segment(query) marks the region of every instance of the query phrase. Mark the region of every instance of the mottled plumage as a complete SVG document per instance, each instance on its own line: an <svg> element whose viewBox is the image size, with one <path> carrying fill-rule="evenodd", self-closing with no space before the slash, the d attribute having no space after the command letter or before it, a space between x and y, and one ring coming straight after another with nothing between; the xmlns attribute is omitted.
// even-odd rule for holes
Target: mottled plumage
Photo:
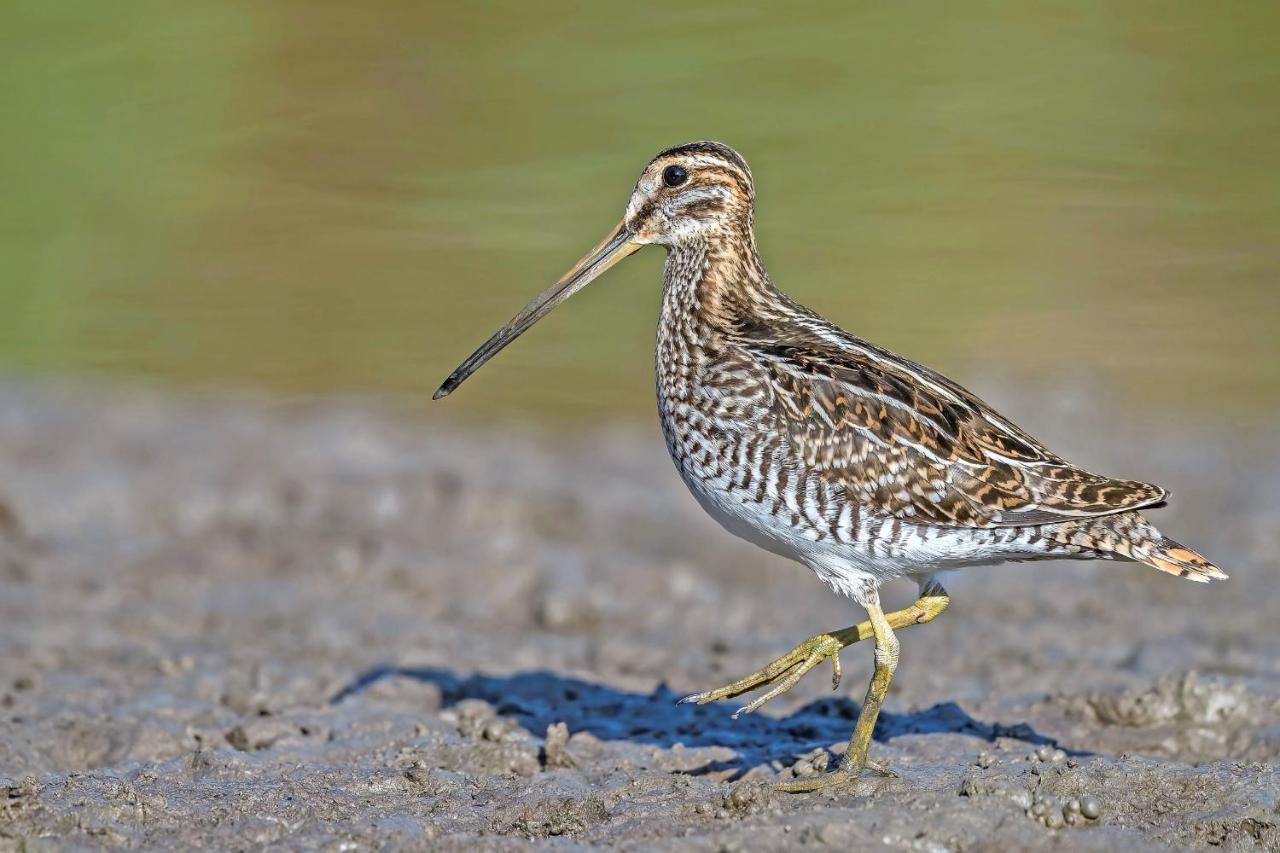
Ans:
<svg viewBox="0 0 1280 853"><path fill-rule="evenodd" d="M923 580L937 570L998 560L1055 557L1130 557L1199 581L1220 574L1209 563L1163 537L1134 510L1163 503L1168 493L1157 485L1096 475L1068 463L962 387L937 372L853 336L791 300L773 286L757 255L752 227L753 195L750 174L741 158L721 145L699 143L660 153L650 169L669 161L693 164L693 188L723 187L726 201L712 232L699 231L669 245L657 354L658 402L668 446L685 480L707 509L736 533L806 563L844 592L852 592L867 574L877 581L904 574ZM664 215L661 206L632 202L639 220ZM689 216L681 205L666 216Z"/></svg>
<svg viewBox="0 0 1280 853"><path fill-rule="evenodd" d="M935 371L853 336L776 290L759 259L754 234L754 184L742 156L717 142L698 142L663 151L642 171L621 224L558 283L535 299L449 376L435 396L446 395L506 344L617 261L648 243L668 248L656 352L656 385L663 436L682 478L700 504L731 532L810 567L823 581L867 607L870 622L816 636L765 668L722 689L688 697L702 703L774 683L774 689L742 710L749 711L788 688L820 661L831 658L838 681L838 651L851 642L875 636L877 669L841 772L845 778L863 767L873 724L898 659L893 629L931 620L946 607L946 594L933 578L940 571L1013 559L1127 558L1197 582L1226 576L1205 558L1162 535L1139 511L1162 504L1169 495L1157 485L1099 475L1070 464L965 389ZM914 607L886 615L879 607L878 587L886 580L906 576L920 584L921 598ZM839 779L790 784L791 790L808 790Z"/></svg>

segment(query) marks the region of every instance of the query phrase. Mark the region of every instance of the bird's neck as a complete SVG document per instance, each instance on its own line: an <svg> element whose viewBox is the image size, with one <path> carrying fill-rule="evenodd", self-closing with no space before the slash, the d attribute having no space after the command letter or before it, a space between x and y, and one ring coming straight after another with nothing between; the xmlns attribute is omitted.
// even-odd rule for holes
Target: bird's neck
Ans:
<svg viewBox="0 0 1280 853"><path fill-rule="evenodd" d="M664 270L663 317L665 321L694 321L713 330L729 330L763 311L767 311L785 298L772 284L760 258L752 231L746 228L740 233L714 234L680 242L669 248Z"/></svg>

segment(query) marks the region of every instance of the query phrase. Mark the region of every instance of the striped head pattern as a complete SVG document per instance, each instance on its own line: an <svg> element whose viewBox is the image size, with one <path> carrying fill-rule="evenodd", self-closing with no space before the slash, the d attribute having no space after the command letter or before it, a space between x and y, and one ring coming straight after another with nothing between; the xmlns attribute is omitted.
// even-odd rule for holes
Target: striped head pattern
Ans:
<svg viewBox="0 0 1280 853"><path fill-rule="evenodd" d="M635 243L671 246L694 239L705 239L720 231L735 235L749 234L753 224L754 192L753 180L747 163L737 152L718 142L701 141L670 148L658 154L645 168L636 184L626 210L624 223Z"/></svg>

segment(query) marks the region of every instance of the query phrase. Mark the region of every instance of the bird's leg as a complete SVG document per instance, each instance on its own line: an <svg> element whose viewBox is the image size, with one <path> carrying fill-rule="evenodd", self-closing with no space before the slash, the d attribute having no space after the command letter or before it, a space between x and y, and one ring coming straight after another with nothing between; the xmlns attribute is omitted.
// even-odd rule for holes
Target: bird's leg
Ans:
<svg viewBox="0 0 1280 853"><path fill-rule="evenodd" d="M789 690L806 674L827 658L831 658L833 671L832 686L837 689L841 676L839 653L844 647L874 636L872 621L865 621L844 629L815 635L756 672L721 688L684 697L680 702L702 704L737 696L757 688L777 682L773 688L734 713L734 717L755 711L768 701ZM933 579L922 585L919 599L909 607L886 615L885 619L893 629L929 622L947 607L950 599L942 586Z"/></svg>
<svg viewBox="0 0 1280 853"><path fill-rule="evenodd" d="M899 643L887 618L880 606L878 592L873 590L867 597L866 605L875 642L875 668L848 748L837 770L831 772L777 785L778 790L790 792L804 792L813 791L856 778L867 765L867 753L875 725L898 663Z"/></svg>

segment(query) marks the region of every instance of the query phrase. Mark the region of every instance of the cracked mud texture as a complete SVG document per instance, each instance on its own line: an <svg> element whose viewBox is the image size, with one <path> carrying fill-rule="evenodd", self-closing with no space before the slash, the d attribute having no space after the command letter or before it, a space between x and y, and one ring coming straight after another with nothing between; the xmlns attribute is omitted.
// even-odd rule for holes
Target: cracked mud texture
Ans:
<svg viewBox="0 0 1280 853"><path fill-rule="evenodd" d="M6 381L0 385L0 851L67 847L511 850L532 844L557 848L1011 850L1280 849L1280 598L1276 592L1280 472L1275 436L1106 419L1107 406L1025 390L991 396L1069 457L1098 470L1151 479L1173 488L1174 504L1152 514L1169 533L1216 558L1233 579L1204 587L1120 563L1045 563L970 570L947 579L954 604L936 623L901 631L902 663L871 751L898 775L869 775L844 790L796 796L772 793L768 781L819 772L839 759L870 669L870 647L845 650L843 687L832 694L826 667L756 714L731 721L734 705L676 706L677 697L748 673L813 633L854 622L859 614L801 569L730 538L704 517L676 479L654 429L500 433L362 401L275 403L249 398L218 400ZM915 590L887 587L888 604L902 606Z"/></svg>

